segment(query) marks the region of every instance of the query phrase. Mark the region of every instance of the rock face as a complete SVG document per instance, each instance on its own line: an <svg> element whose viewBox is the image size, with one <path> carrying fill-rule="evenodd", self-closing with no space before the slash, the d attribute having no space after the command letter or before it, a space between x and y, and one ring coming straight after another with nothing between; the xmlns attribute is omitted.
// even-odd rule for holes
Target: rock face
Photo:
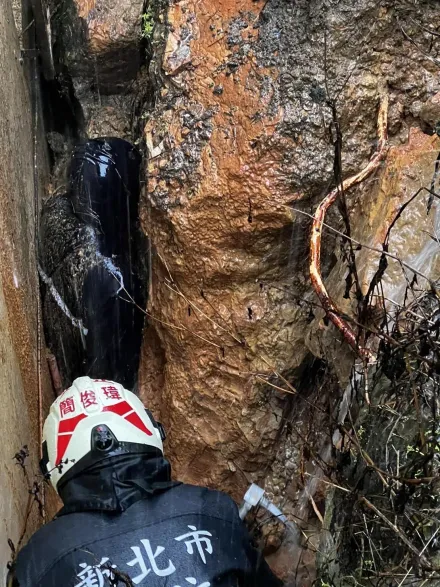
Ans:
<svg viewBox="0 0 440 587"><path fill-rule="evenodd" d="M73 78L78 90L83 82L94 83L97 90L103 94L120 94L126 89L126 84L134 80L137 75L140 63L141 15L144 2L140 0L132 0L121 2L113 0L64 0L60 12L64 11L63 20L69 24L58 32L64 47L64 57L62 61Z"/></svg>
<svg viewBox="0 0 440 587"><path fill-rule="evenodd" d="M100 136L118 136L122 138L131 138L131 120L133 101L132 89L142 62L141 40L142 36L142 15L144 0L63 0L54 10L53 28L54 32L58 73L59 80L64 78L72 80L75 98L82 111L84 130L89 138Z"/></svg>
<svg viewBox="0 0 440 587"><path fill-rule="evenodd" d="M44 360L44 348L37 349L42 339L38 318L38 279L36 270L35 225L36 206L47 171L42 130L33 118L34 107L24 69L20 61L19 35L15 27L11 3L7 1L0 4L0 42L2 83L0 89L0 161L1 165L0 180L0 385L1 407L0 480L0 514L2 522L0 553L0 582L6 584L7 562L13 558L8 539L17 547L22 533L27 537L42 523L35 503L26 524L26 505L29 499L29 488L21 468L13 457L26 445L30 455L25 460L30 483L37 479L42 413L51 400L51 388ZM38 88L34 88L34 98L38 93ZM35 144L39 146L37 152L33 151ZM46 501L47 512L51 510Z"/></svg>
<svg viewBox="0 0 440 587"><path fill-rule="evenodd" d="M379 87L388 83L390 95L390 131L392 143L406 142L408 122L415 121L414 102L421 104L438 88L433 67L400 36L396 42L392 33L398 15L391 4L378 8L371 2L343 3L332 9L319 2L299 2L293 7L281 2L245 2L238 11L234 3L223 2L214 7L208 2L172 2L167 14L168 30L163 56L152 63L152 71L161 81L160 99L144 130L150 158L148 192L143 203L143 226L158 250L154 260L151 313L169 326L152 323L159 333L166 358L164 389L146 393L148 398L162 392L163 411L173 429L170 445L182 476L241 490L248 481L262 473L271 458L271 444L283 426L283 411L289 402L260 381L278 371L294 375L308 353L305 343L311 306L299 303L304 296L310 300L306 272L308 237L307 218L291 211L292 206L310 212L333 181L334 129L328 102L335 101L343 137L342 172L345 177L363 168L374 150ZM329 270L333 264L331 239L324 260ZM410 65L407 55L426 66L423 73ZM374 176L359 192L366 193L376 186ZM157 26L156 36L165 33Z"/></svg>
<svg viewBox="0 0 440 587"><path fill-rule="evenodd" d="M347 195L349 215L358 240L380 244L382 213L388 221L414 185L430 182L437 141L420 133L435 130L435 106L427 106L439 89L435 62L421 48L428 44L429 33L419 26L413 10L387 1L380 6L367 0L330 5L324 2L245 1L241 3L184 0L171 3L155 30L154 42L164 50L154 57L149 70L157 85L157 102L143 133L148 150L148 187L141 208L144 229L155 245L152 269L153 279L149 308L152 318L145 337L142 398L157 408L169 431L168 449L176 475L187 481L222 487L239 499L249 481L264 481L277 501L289 494L289 502L300 509L305 523L316 516L301 482L294 488L292 480L304 466L310 475L317 471L310 452L324 449L323 426L312 398L333 405L347 381L354 357L333 327L324 324L309 283L307 270L309 227L308 216L334 183L335 141L342 134L342 177L348 177L364 167L375 149L379 92L385 87L390 99L388 122L390 144L397 146L390 156L412 159L417 177L412 184L381 171ZM323 273L337 302L351 313L355 303L343 303L346 267L343 250L335 246L334 234L324 236ZM311 356L320 357L335 377L323 385ZM433 2L424 3L425 22L434 22L438 10ZM326 219L340 231L345 228L335 206ZM377 220L367 219L362 200L376 205ZM379 256L370 258L363 274L366 283ZM300 389L296 397L282 392L290 384ZM383 192L378 195L377 177L383 177Z"/></svg>
<svg viewBox="0 0 440 587"><path fill-rule="evenodd" d="M250 479L257 479L268 462L286 402L265 390L258 376L285 365L291 356L290 368L300 365L305 353L300 332L291 327L305 322L307 313L294 302L289 285L290 278L301 283L301 276L292 276L295 263L290 259L291 215L286 205L290 199L278 173L283 151L271 138L280 113L270 117L270 127L257 112L268 108L271 95L259 96L259 74L253 67L258 31L259 6L251 2L242 9L246 20L236 23L236 7L223 3L217 13L209 3L197 5L185 2L172 5L167 16L174 29L167 39L162 66L166 82L161 106L153 114L144 132L150 155L148 193L143 208L144 227L157 248L153 269L151 314L171 325L159 331L166 358L164 390L145 390L146 401L161 392L161 415L170 428L169 445L177 475L187 480L225 488L239 498Z"/></svg>

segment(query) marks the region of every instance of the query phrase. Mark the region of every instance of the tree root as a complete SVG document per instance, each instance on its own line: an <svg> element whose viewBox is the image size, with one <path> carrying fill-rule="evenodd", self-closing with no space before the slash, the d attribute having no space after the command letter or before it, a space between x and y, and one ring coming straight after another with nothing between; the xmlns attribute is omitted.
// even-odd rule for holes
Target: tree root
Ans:
<svg viewBox="0 0 440 587"><path fill-rule="evenodd" d="M361 346L357 335L346 321L330 297L324 284L321 273L321 246L322 232L325 216L329 208L335 203L339 194L360 183L378 169L379 165L387 153L387 126L388 94L384 92L381 97L377 123L378 131L378 145L376 151L365 168L357 174L345 180L327 195L318 206L313 217L312 230L310 241L310 274L312 285L329 319L342 334L344 338L357 354L366 359L373 358L372 350Z"/></svg>
<svg viewBox="0 0 440 587"><path fill-rule="evenodd" d="M53 387L57 398L61 395L64 389L60 372L58 366L56 357L52 353L48 352L46 356Z"/></svg>

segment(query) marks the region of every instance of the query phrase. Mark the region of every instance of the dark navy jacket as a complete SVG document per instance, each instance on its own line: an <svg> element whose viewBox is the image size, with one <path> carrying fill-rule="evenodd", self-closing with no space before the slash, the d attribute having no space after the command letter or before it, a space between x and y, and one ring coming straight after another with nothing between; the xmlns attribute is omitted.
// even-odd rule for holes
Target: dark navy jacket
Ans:
<svg viewBox="0 0 440 587"><path fill-rule="evenodd" d="M273 575L264 561L250 544L246 529L239 517L236 504L224 493L190 485L180 484L165 491L137 501L121 513L79 512L62 515L40 529L18 555L14 570L20 587L101 587L108 585L130 585L146 587L277 587L283 584Z"/></svg>

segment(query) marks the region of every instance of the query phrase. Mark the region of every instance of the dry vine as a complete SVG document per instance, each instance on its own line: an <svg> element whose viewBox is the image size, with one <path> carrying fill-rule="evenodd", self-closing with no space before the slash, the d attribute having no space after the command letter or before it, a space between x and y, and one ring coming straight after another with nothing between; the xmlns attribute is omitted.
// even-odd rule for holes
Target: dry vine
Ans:
<svg viewBox="0 0 440 587"><path fill-rule="evenodd" d="M13 457L17 465L21 467L28 494L28 498L25 510L23 523L19 538L15 545L9 537L8 542L11 552L11 560L8 566L9 568L13 564L19 551L23 544L28 528L28 522L34 506L37 503L40 518L44 519L44 505L42 499L42 480L39 481L35 480L31 483L26 466L29 455L28 445L24 445Z"/></svg>
<svg viewBox="0 0 440 587"><path fill-rule="evenodd" d="M342 334L344 338L356 352L366 359L373 357L372 350L359 345L358 336L343 317L335 304L331 299L325 286L321 273L321 253L322 231L326 213L343 192L360 183L377 170L387 151L387 127L388 95L385 91L381 97L378 118L378 146L376 151L365 168L357 174L345 180L328 194L319 205L314 214L310 242L310 274L312 285L328 317Z"/></svg>

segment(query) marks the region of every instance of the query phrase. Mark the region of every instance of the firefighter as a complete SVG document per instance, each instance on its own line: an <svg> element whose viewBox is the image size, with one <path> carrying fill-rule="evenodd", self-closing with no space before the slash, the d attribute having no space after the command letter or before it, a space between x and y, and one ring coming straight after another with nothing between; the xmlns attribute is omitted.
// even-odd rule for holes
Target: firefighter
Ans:
<svg viewBox="0 0 440 587"><path fill-rule="evenodd" d="M18 555L8 577L8 587L103 587L107 585L158 587L277 587L282 585L252 545L235 503L225 493L172 480L170 466L163 454L164 430L135 394L112 381L79 377L53 404L44 426L42 470L65 504L54 520L37 531Z"/></svg>

